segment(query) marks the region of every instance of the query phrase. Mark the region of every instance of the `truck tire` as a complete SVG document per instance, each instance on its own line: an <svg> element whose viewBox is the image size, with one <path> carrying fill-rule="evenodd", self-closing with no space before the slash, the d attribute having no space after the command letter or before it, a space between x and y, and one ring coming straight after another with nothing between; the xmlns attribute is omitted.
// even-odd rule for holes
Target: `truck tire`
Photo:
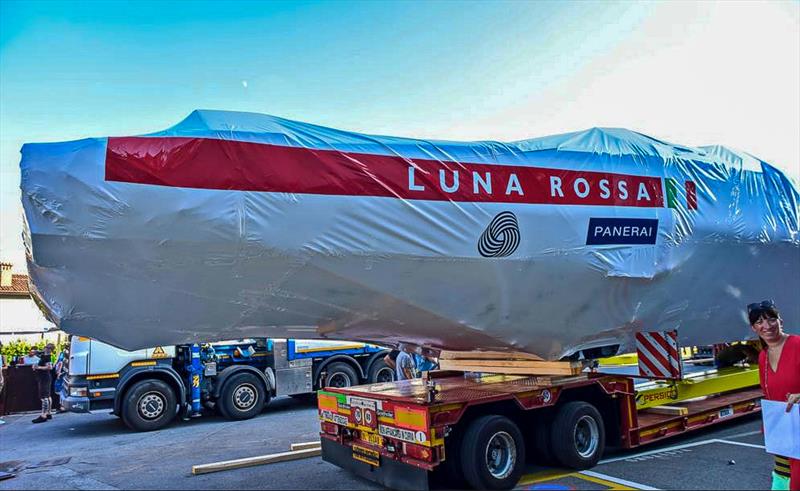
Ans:
<svg viewBox="0 0 800 491"><path fill-rule="evenodd" d="M167 383L156 379L136 381L125 393L122 405L121 417L126 425L134 431L152 431L160 429L171 423L177 414L177 400L173 390Z"/></svg>
<svg viewBox="0 0 800 491"><path fill-rule="evenodd" d="M349 364L342 362L335 362L323 368L326 373L324 384L324 387L331 387L338 388L354 386L358 384L359 377L353 368Z"/></svg>
<svg viewBox="0 0 800 491"><path fill-rule="evenodd" d="M369 372L369 383L377 383L390 382L395 380L395 371L390 367L386 363L383 359L378 359L371 365Z"/></svg>
<svg viewBox="0 0 800 491"><path fill-rule="evenodd" d="M572 401L558 408L551 430L551 447L554 458L561 464L566 467L579 470L591 468L597 464L603 454L605 443L605 430L603 420L598 410L591 404L581 401Z"/></svg>
<svg viewBox="0 0 800 491"><path fill-rule="evenodd" d="M468 426L461 445L461 469L468 484L475 489L512 489L518 482L524 470L525 464L525 445L523 436L516 424L506 417L498 415L486 415L475 420Z"/></svg>
<svg viewBox="0 0 800 491"><path fill-rule="evenodd" d="M253 418L261 412L269 400L261 380L254 374L245 372L230 376L225 382L220 393L220 398L217 402L224 417L235 420L241 420Z"/></svg>

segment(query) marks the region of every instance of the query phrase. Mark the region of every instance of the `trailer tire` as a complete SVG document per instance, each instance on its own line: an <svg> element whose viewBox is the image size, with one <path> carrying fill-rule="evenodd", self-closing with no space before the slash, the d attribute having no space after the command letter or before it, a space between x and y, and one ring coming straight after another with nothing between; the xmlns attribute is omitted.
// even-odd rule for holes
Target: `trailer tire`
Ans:
<svg viewBox="0 0 800 491"><path fill-rule="evenodd" d="M218 403L222 414L228 419L241 420L253 418L260 413L268 402L268 397L262 382L255 374L245 372L233 375L225 381Z"/></svg>
<svg viewBox="0 0 800 491"><path fill-rule="evenodd" d="M474 420L468 426L461 445L461 469L468 484L475 489L512 489L518 482L524 470L525 464L525 445L523 436L517 425L508 418L498 415L487 415Z"/></svg>
<svg viewBox="0 0 800 491"><path fill-rule="evenodd" d="M369 383L376 383L391 382L395 380L395 371L382 359L377 359L372 365L369 370Z"/></svg>
<svg viewBox="0 0 800 491"><path fill-rule="evenodd" d="M335 362L323 368L326 374L324 382L324 387L332 387L337 388L350 387L358 384L359 377L353 368L349 364L342 362Z"/></svg>
<svg viewBox="0 0 800 491"><path fill-rule="evenodd" d="M438 483L442 489L466 489L467 486L461 466L461 446L463 438L462 432L458 431L452 431L445 439L445 460L436 468L435 473L440 482Z"/></svg>
<svg viewBox="0 0 800 491"><path fill-rule="evenodd" d="M137 381L125 392L121 414L124 423L134 431L153 431L163 428L173 421L177 413L177 400L173 389L165 382L155 379Z"/></svg>
<svg viewBox="0 0 800 491"><path fill-rule="evenodd" d="M550 466L555 463L551 446L551 418L545 417L537 420L533 427L533 433L531 436L534 463L545 466Z"/></svg>
<svg viewBox="0 0 800 491"><path fill-rule="evenodd" d="M602 417L597 409L591 404L581 401L572 401L558 408L551 430L551 446L554 457L561 464L566 467L579 470L591 468L597 464L603 454L605 443L605 430Z"/></svg>

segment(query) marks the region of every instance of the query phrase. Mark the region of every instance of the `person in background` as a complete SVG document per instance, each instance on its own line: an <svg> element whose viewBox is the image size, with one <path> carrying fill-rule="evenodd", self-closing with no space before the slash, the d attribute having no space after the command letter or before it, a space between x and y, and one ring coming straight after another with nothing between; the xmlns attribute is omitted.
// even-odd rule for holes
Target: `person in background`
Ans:
<svg viewBox="0 0 800 491"><path fill-rule="evenodd" d="M800 336L787 334L783 329L783 321L775 304L770 299L759 303L755 303L747 305L748 317L752 329L760 338L765 348L759 355L759 366L760 384L767 400L786 402L786 412L790 411L792 406L800 402ZM775 456L772 489L800 491L800 460Z"/></svg>
<svg viewBox="0 0 800 491"><path fill-rule="evenodd" d="M3 369L6 365L4 357L2 354L2 350L3 346L2 341L0 341L0 397L1 399L4 388L5 383L4 378ZM5 424L5 421L0 417L0 425Z"/></svg>
<svg viewBox="0 0 800 491"><path fill-rule="evenodd" d="M396 376L397 380L408 380L414 378L415 370L415 366L414 359L411 353L411 349L408 345L402 344L400 346L400 351L396 359Z"/></svg>
<svg viewBox="0 0 800 491"><path fill-rule="evenodd" d="M52 357L52 352L55 346L49 342L45 347L39 358L38 364L33 366L37 380L39 395L42 406L42 411L40 416L31 421L35 424L45 422L52 419L51 408L52 403L51 398L52 376L51 372L53 368Z"/></svg>
<svg viewBox="0 0 800 491"><path fill-rule="evenodd" d="M400 352L399 350L393 349L383 359L387 366L389 366L392 370L396 370L396 360Z"/></svg>
<svg viewBox="0 0 800 491"><path fill-rule="evenodd" d="M434 370L438 367L438 362L429 350L423 349L421 354L414 354L416 368L420 375L424 372Z"/></svg>
<svg viewBox="0 0 800 491"><path fill-rule="evenodd" d="M59 354L56 360L53 373L54 375L54 380L53 389L56 394L60 394L63 387L64 380L68 373L68 368L69 348L65 347ZM61 407L57 407L55 412L60 413L65 412Z"/></svg>
<svg viewBox="0 0 800 491"><path fill-rule="evenodd" d="M39 362L39 357L36 348L32 346L29 350L28 355L24 356L22 363L24 365L37 365Z"/></svg>

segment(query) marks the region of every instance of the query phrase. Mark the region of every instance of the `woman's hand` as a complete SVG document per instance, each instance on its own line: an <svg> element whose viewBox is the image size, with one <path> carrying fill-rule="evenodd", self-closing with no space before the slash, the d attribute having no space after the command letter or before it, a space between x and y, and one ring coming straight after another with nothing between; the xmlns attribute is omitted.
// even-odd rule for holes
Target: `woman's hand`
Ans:
<svg viewBox="0 0 800 491"><path fill-rule="evenodd" d="M787 402L786 413L790 412L791 409L794 404L799 403L800 403L800 393L796 393L794 394L788 394L787 398Z"/></svg>

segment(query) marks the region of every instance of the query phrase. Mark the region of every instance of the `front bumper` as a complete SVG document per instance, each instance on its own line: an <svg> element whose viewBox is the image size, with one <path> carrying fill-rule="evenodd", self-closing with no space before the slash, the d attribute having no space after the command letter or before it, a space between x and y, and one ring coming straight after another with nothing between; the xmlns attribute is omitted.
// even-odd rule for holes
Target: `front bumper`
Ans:
<svg viewBox="0 0 800 491"><path fill-rule="evenodd" d="M352 448L321 436L321 454L323 460L354 473L362 477L392 489L399 490L429 490L428 471L381 456L379 467L375 467L363 462L354 459Z"/></svg>
<svg viewBox="0 0 800 491"><path fill-rule="evenodd" d="M64 411L79 413L86 413L90 412L90 401L88 397L75 397L67 395L66 391L62 390L59 395L61 407Z"/></svg>
<svg viewBox="0 0 800 491"><path fill-rule="evenodd" d="M109 390L100 396L89 397L85 396L69 396L69 384L65 384L59 393L59 397L62 409L69 412L80 413L88 413L94 411L113 410L114 404L114 390Z"/></svg>

